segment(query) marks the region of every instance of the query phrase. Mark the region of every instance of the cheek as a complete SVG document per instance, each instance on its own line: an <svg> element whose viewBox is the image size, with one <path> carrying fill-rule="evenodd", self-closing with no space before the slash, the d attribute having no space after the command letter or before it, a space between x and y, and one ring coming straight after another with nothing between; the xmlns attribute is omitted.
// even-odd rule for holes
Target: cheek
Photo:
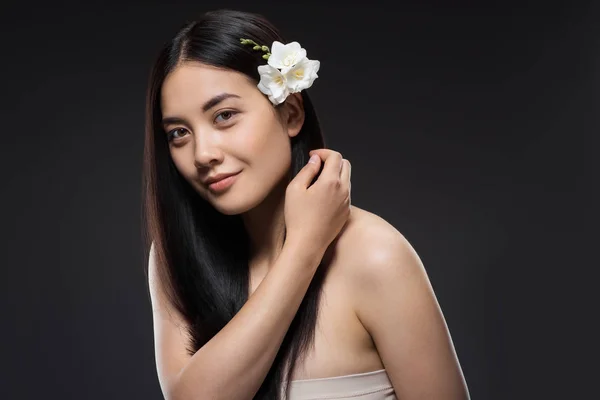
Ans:
<svg viewBox="0 0 600 400"><path fill-rule="evenodd" d="M196 169L194 165L194 160L187 155L183 148L176 151L171 150L170 154L174 164L176 168L182 176L187 181L194 186L197 183L194 183Z"/></svg>
<svg viewBox="0 0 600 400"><path fill-rule="evenodd" d="M187 164L183 153L179 151L175 151L171 150L170 152L173 162L177 169L178 170L179 170L182 175L187 176L188 174L186 168L186 164Z"/></svg>
<svg viewBox="0 0 600 400"><path fill-rule="evenodd" d="M240 143L245 151L250 162L255 167L261 169L267 168L277 170L281 169L281 163L289 163L290 153L290 140L280 124L275 121L270 121L267 123L253 124L249 129L248 133Z"/></svg>

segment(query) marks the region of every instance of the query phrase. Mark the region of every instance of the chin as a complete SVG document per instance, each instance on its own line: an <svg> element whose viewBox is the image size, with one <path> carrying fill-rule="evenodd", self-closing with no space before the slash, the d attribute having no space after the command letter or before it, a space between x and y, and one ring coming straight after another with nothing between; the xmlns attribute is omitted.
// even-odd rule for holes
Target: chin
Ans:
<svg viewBox="0 0 600 400"><path fill-rule="evenodd" d="M229 207L218 204L213 203L213 207L219 212L222 214L226 215L230 215L230 216L242 214L249 210L249 208L243 207Z"/></svg>
<svg viewBox="0 0 600 400"><path fill-rule="evenodd" d="M227 215L237 215L242 214L251 210L257 206L263 200L259 199L251 199L250 200L248 196L238 195L231 193L227 194L232 196L229 198L226 196L218 198L214 198L209 201L216 210L222 214Z"/></svg>

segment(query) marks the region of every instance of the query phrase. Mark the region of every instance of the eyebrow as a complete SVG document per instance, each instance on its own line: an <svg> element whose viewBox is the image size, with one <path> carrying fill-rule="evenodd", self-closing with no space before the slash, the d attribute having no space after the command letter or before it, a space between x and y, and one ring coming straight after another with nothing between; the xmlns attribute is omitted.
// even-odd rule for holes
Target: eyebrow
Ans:
<svg viewBox="0 0 600 400"><path fill-rule="evenodd" d="M206 112L228 98L240 98L240 96L232 93L228 93L224 92L213 97L204 103L202 107L202 111ZM184 123L185 121L184 119L177 117L166 117L161 120L163 125L171 124Z"/></svg>

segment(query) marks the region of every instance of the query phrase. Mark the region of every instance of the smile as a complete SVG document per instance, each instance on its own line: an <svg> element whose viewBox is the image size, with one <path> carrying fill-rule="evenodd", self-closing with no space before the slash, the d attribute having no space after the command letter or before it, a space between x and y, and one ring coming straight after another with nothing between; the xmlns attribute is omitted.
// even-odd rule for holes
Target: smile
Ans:
<svg viewBox="0 0 600 400"><path fill-rule="evenodd" d="M216 193L219 193L224 191L233 185L233 184L237 179L237 178L240 173L238 173L238 174L230 176L221 180L212 183L208 186L210 190Z"/></svg>

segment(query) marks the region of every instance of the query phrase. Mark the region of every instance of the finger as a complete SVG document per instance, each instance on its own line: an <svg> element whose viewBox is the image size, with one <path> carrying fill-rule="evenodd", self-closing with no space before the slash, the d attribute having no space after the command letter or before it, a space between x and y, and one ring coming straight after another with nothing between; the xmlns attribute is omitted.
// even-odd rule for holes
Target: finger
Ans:
<svg viewBox="0 0 600 400"><path fill-rule="evenodd" d="M348 159L343 159L343 164L340 175L340 180L344 186L347 186L350 180L351 170L351 165Z"/></svg>
<svg viewBox="0 0 600 400"><path fill-rule="evenodd" d="M322 149L316 149L312 150L309 152L309 156L316 154L324 161L334 153L339 153L334 150L330 149L320 148Z"/></svg>
<svg viewBox="0 0 600 400"><path fill-rule="evenodd" d="M340 176L341 169L343 164L342 159L343 161L342 155L338 152L333 150L327 149L318 149L310 152L312 154L317 154L324 162L323 171L321 172L321 176L327 176L329 175L336 178Z"/></svg>
<svg viewBox="0 0 600 400"><path fill-rule="evenodd" d="M312 156L313 154L317 154L323 158L324 160L327 156L327 155L332 153L335 152L334 150L330 149L322 148L318 148L320 149L314 149L310 151L309 152L309 156Z"/></svg>
<svg viewBox="0 0 600 400"><path fill-rule="evenodd" d="M318 156L313 159L311 158L314 162L309 161L298 173L294 178L294 181L301 185L305 188L309 187L312 181L319 171L321 166L321 160Z"/></svg>

